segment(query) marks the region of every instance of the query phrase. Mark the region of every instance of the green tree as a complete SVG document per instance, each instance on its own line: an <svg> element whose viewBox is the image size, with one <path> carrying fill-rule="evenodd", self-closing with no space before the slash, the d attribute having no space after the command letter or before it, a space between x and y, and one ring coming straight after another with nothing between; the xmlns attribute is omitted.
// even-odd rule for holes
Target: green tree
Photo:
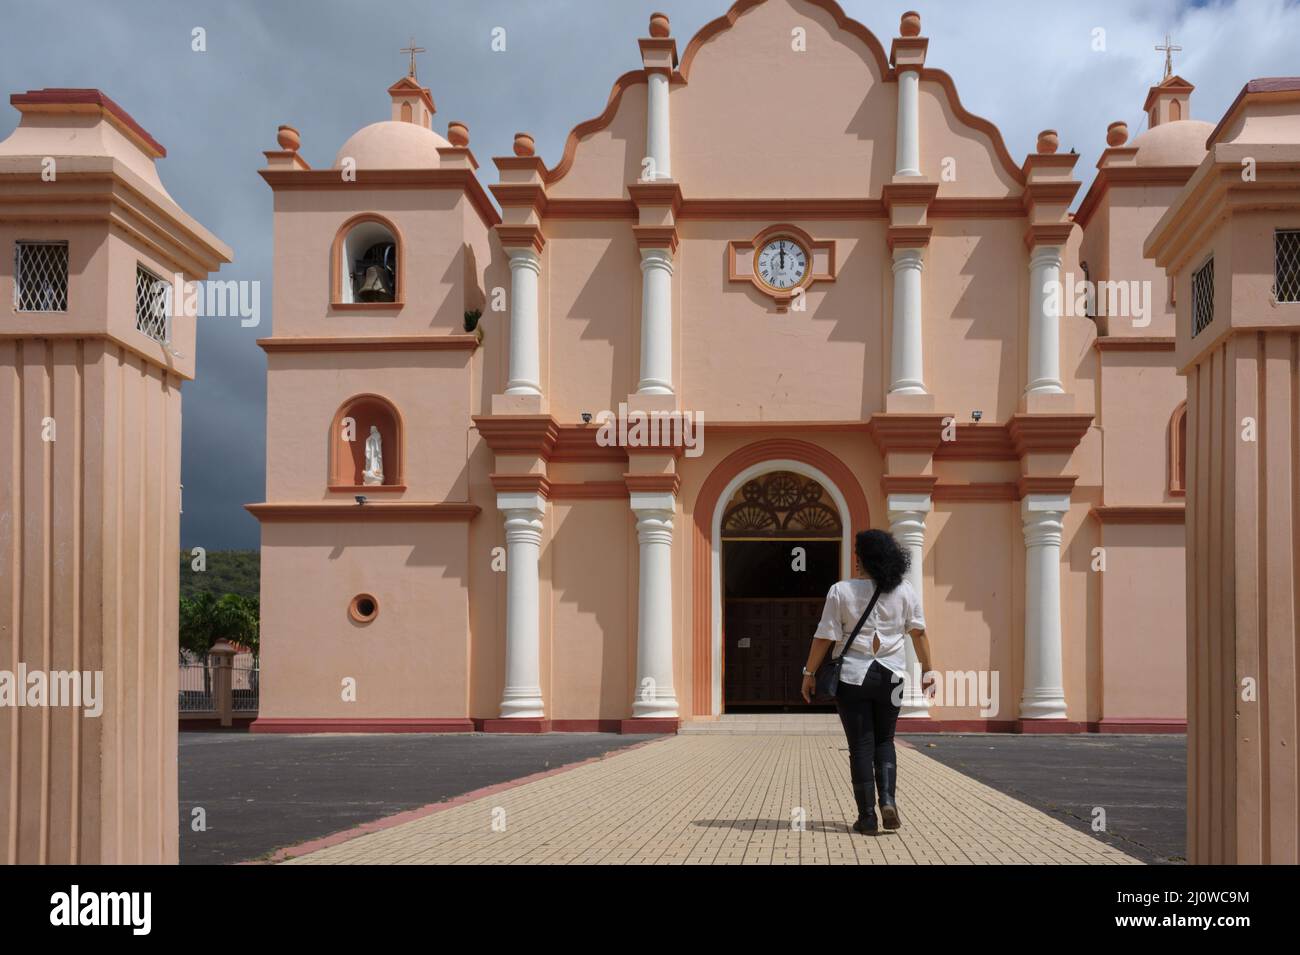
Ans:
<svg viewBox="0 0 1300 955"><path fill-rule="evenodd" d="M256 656L259 651L259 599L230 593L217 597L210 593L202 592L190 597L182 597L180 602L179 637L180 648L198 655L206 654L215 642L224 639L247 648Z"/></svg>
<svg viewBox="0 0 1300 955"><path fill-rule="evenodd" d="M224 639L249 649L255 657L260 653L259 599L230 593L217 597L205 591L190 597L181 597L179 612L179 643L181 650L188 651L203 662L204 686L205 694L211 693L211 674L206 662L206 654L218 640ZM181 662L186 662L182 653Z"/></svg>

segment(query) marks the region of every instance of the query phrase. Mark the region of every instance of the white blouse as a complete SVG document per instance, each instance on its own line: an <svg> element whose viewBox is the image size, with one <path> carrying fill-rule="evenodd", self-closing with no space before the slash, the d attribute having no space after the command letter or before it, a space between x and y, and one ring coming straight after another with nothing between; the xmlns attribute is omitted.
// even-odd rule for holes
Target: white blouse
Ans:
<svg viewBox="0 0 1300 955"><path fill-rule="evenodd" d="M905 644L906 634L913 630L925 630L925 624L919 598L906 577L893 591L881 595L841 666L841 681L853 685L862 685L871 663L875 661L897 674L904 675L906 671ZM814 635L816 639L834 640L833 656L838 657L876 589L874 581L868 578L854 578L835 583L829 591L822 618ZM873 651L873 637L879 637L879 651Z"/></svg>

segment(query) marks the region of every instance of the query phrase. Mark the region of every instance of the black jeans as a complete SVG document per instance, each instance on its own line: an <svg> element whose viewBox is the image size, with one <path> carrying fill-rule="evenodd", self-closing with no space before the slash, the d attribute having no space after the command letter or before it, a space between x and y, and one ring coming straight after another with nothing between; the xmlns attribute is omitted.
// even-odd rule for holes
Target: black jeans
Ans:
<svg viewBox="0 0 1300 955"><path fill-rule="evenodd" d="M851 776L856 798L861 791L860 811L875 807L875 775L882 765L896 766L895 729L901 706L894 703L894 693L902 678L877 662L873 660L861 686L839 682L835 699L836 705L848 742Z"/></svg>

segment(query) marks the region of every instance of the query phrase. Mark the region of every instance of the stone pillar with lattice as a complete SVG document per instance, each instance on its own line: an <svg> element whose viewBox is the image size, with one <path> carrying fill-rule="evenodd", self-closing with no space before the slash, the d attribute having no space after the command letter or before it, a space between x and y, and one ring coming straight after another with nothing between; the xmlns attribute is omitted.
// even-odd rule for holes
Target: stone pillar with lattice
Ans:
<svg viewBox="0 0 1300 955"><path fill-rule="evenodd" d="M0 859L9 863L175 864L178 857L177 761L181 386L195 375L196 318L170 290L202 281L233 257L230 249L180 209L162 185L154 165L166 152L128 113L97 89L48 89L15 94L10 101L22 115L16 131L0 144L0 248L15 261L12 307L0 332L0 447L19 450L0 489L0 554L0 604L0 660L102 686L102 713L82 705L0 708Z"/></svg>
<svg viewBox="0 0 1300 955"><path fill-rule="evenodd" d="M1187 853L1189 862L1203 864L1300 863L1300 816L1296 786L1300 693L1295 664L1300 648L1300 421L1296 389L1300 365L1300 78L1275 78L1248 82L1208 139L1208 154L1145 241L1144 254L1173 277L1176 310L1174 362L1187 381L1186 468L1188 775Z"/></svg>

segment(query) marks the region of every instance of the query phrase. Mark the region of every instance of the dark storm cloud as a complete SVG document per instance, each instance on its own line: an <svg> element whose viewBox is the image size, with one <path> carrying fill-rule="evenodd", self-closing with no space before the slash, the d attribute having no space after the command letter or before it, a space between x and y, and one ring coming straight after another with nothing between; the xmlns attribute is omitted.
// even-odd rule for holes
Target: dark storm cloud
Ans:
<svg viewBox="0 0 1300 955"><path fill-rule="evenodd" d="M265 362L254 339L271 334L271 192L256 174L281 122L301 130L304 155L313 166L328 166L341 143L357 128L388 116L386 88L406 70L398 50L412 34L429 52L420 57L420 78L431 90L438 108L435 129L456 118L467 123L485 184L496 180L489 158L508 154L516 130L532 131L548 164L557 161L569 128L603 109L613 79L641 64L636 44L653 9L668 12L681 50L699 27L726 10L730 0L618 0L341 3L61 0L57 3L7 3L0 25L0 88L7 92L52 86L98 87L114 98L169 150L159 173L178 204L235 249L236 262L220 271L220 278L262 282L262 325L243 329L235 319L200 319L197 380L184 388L184 546L256 547L258 527L241 506L264 498ZM1190 8L1174 1L1077 5L962 2L925 5L925 33L932 37L928 62L953 74L966 107L996 122L1018 162L1044 127L1060 128L1063 150L1073 145L1083 154L1077 169L1087 184L1109 120L1128 119L1135 134L1142 129L1141 104L1147 86L1160 79L1160 59L1150 48L1169 29L1186 51L1176 68L1198 85L1193 115L1214 121L1248 77L1294 72L1285 39L1300 34L1297 7L1280 1ZM843 7L889 45L901 13L913 3L844 2ZM17 112L0 109L0 138L16 125ZM1097 27L1106 30L1107 51L1099 54L1088 45ZM505 28L507 49L499 54L490 48L494 28ZM191 51L195 27L206 30L206 53Z"/></svg>

